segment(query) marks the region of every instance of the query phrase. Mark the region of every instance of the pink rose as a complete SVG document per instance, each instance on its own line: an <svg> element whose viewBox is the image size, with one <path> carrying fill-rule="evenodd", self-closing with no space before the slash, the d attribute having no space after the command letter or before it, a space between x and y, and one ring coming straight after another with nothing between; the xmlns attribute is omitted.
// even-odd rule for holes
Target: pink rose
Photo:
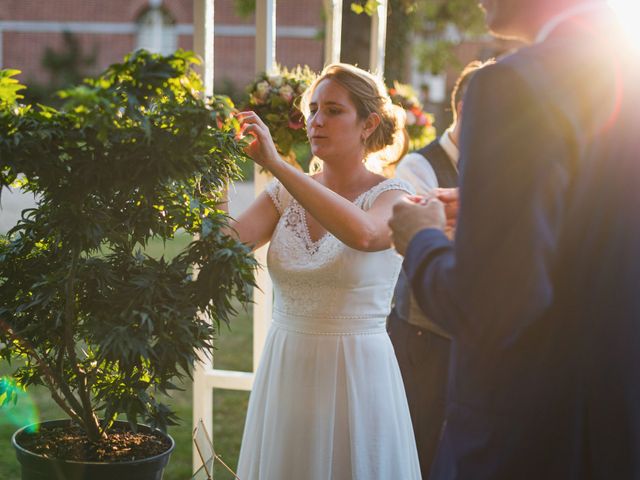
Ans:
<svg viewBox="0 0 640 480"><path fill-rule="evenodd" d="M417 123L417 119L415 114L410 110L409 110L407 111L406 112L406 124L409 126L414 125Z"/></svg>
<svg viewBox="0 0 640 480"><path fill-rule="evenodd" d="M421 114L417 116L416 124L420 126L426 126L428 123L428 119L426 115L422 113Z"/></svg>

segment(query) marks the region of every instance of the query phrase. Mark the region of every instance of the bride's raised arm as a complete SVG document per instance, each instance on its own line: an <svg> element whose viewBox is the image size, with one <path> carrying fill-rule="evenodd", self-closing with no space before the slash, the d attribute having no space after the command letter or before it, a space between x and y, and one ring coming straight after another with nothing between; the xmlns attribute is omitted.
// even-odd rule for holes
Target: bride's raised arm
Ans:
<svg viewBox="0 0 640 480"><path fill-rule="evenodd" d="M387 223L391 215L393 204L406 194L399 190L392 190L382 193L372 207L366 212L345 198L283 161L278 154L267 127L254 112L243 112L237 115L244 127L244 132L252 135L256 138L247 148L247 152L254 161L271 172L283 185L290 194L328 231L345 244L355 249L365 251L375 251L387 249L391 246L389 235L390 231Z"/></svg>

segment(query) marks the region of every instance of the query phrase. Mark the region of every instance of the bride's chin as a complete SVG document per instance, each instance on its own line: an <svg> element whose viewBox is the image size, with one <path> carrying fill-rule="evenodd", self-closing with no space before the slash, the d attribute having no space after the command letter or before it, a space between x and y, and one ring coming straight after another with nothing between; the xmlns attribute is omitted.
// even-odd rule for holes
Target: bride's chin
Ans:
<svg viewBox="0 0 640 480"><path fill-rule="evenodd" d="M311 152L313 156L320 158L322 155L322 151L324 150L320 147L312 144L311 147Z"/></svg>

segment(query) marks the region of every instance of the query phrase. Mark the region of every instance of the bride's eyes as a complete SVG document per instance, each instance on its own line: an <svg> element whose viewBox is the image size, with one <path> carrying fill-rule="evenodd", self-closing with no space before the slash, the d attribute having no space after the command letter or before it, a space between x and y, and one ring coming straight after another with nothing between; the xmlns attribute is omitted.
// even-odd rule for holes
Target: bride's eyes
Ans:
<svg viewBox="0 0 640 480"><path fill-rule="evenodd" d="M338 115L342 113L342 111L340 108L332 107L328 107L324 109L325 114L330 115ZM309 109L309 114L308 118L310 118L317 114L317 113L319 109L317 107L313 107Z"/></svg>

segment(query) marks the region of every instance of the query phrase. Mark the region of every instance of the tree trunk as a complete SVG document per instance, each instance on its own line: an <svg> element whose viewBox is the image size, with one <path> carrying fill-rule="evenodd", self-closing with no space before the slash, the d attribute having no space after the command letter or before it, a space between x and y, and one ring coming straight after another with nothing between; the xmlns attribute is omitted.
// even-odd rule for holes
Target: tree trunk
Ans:
<svg viewBox="0 0 640 480"><path fill-rule="evenodd" d="M351 11L351 0L345 0L343 3L343 19L341 49L341 62L353 64L365 69L369 69L370 34L371 32L371 17L365 14L358 15Z"/></svg>

